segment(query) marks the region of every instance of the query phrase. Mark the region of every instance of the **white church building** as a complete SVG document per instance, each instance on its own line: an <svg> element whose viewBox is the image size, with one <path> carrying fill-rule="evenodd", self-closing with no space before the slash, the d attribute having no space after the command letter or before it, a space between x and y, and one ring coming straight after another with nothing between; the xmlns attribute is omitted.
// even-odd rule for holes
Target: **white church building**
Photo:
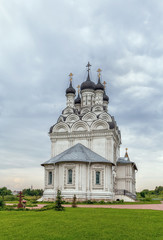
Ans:
<svg viewBox="0 0 163 240"><path fill-rule="evenodd" d="M136 164L130 160L126 149L125 157L120 157L121 134L114 117L110 115L108 110L109 98L106 93L105 85L106 83L101 84L101 71L99 68L98 71L97 84L90 79L90 63L87 64L88 72L87 78L78 88L78 95L77 95L72 83L72 74L70 74L70 84L66 91L66 107L62 112L57 121L50 129L49 134L51 142L51 159L41 164L45 170L45 187L43 196L43 200L50 201L55 200L58 188L60 189L64 200L71 201L75 193L78 201L94 200L98 201L102 200L107 201L121 200L128 201L135 201L136 197L135 184L136 184L135 173L137 170Z"/></svg>

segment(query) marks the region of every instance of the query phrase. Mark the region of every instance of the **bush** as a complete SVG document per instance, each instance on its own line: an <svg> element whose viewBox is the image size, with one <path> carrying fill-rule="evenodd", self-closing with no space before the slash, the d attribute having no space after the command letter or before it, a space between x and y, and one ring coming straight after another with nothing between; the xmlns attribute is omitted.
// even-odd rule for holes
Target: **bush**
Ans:
<svg viewBox="0 0 163 240"><path fill-rule="evenodd" d="M61 192L59 189L57 192L57 195L55 203L55 210L58 211L63 211L64 209L64 207L62 205L62 199Z"/></svg>
<svg viewBox="0 0 163 240"><path fill-rule="evenodd" d="M4 201L1 199L0 200L0 208L3 208L5 205Z"/></svg>
<svg viewBox="0 0 163 240"><path fill-rule="evenodd" d="M8 195L4 197L4 200L7 201L17 201L18 199L18 197L14 195Z"/></svg>
<svg viewBox="0 0 163 240"><path fill-rule="evenodd" d="M88 204L92 204L95 203L91 200L86 200L88 201L84 201L84 203Z"/></svg>

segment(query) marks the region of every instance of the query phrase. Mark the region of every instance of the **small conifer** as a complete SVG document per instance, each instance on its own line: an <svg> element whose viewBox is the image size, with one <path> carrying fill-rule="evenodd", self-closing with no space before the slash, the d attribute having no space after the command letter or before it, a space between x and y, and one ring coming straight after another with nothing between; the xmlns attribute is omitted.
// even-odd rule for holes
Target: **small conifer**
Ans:
<svg viewBox="0 0 163 240"><path fill-rule="evenodd" d="M64 207L62 205L62 199L61 192L58 188L57 193L55 204L55 210L58 211L63 211L64 209Z"/></svg>

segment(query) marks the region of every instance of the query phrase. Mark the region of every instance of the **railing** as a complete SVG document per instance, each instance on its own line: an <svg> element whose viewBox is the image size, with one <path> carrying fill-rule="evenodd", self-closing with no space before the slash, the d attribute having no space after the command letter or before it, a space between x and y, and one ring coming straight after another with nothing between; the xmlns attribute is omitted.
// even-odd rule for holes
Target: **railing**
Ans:
<svg viewBox="0 0 163 240"><path fill-rule="evenodd" d="M136 200L136 195L126 190L120 189L115 191L115 195L124 195L129 197L135 200Z"/></svg>

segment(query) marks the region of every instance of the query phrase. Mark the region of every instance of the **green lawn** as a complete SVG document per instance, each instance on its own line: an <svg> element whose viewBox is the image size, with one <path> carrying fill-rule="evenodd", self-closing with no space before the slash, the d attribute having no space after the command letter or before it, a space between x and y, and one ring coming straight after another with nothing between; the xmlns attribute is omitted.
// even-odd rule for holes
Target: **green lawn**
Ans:
<svg viewBox="0 0 163 240"><path fill-rule="evenodd" d="M43 211L0 211L0 240L43 240L41 239L50 240L71 240L75 239L84 240L82 239L97 240L103 239L110 240L133 240L137 239L142 240L154 239L163 240L163 211L143 210L110 209L106 209L66 208L65 212L57 212L53 210Z"/></svg>

